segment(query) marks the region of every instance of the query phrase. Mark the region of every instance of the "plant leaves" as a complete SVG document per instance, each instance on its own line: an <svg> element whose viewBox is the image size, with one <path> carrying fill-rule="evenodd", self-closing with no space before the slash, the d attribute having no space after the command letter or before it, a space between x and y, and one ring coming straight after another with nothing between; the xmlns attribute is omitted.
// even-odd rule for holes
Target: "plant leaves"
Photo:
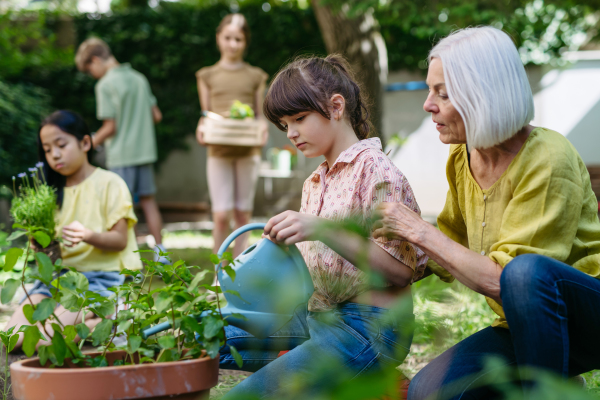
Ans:
<svg viewBox="0 0 600 400"><path fill-rule="evenodd" d="M9 241L13 241L18 238L26 234L26 231L14 231L4 240Z"/></svg>
<svg viewBox="0 0 600 400"><path fill-rule="evenodd" d="M36 349L37 344L42 337L42 336L37 326L33 325L34 326L27 326L24 331L24 335L22 349L28 357L32 357Z"/></svg>
<svg viewBox="0 0 600 400"><path fill-rule="evenodd" d="M216 336L221 330L224 326L224 321L219 318L213 316L209 316L204 318L202 324L204 327L204 336L206 339L210 339Z"/></svg>
<svg viewBox="0 0 600 400"><path fill-rule="evenodd" d="M38 356L40 360L40 365L43 366L45 365L49 357L48 350L48 346L43 345L38 347Z"/></svg>
<svg viewBox="0 0 600 400"><path fill-rule="evenodd" d="M155 306L157 313L161 314L171 307L171 302L172 304L173 298L166 292L160 292L155 301Z"/></svg>
<svg viewBox="0 0 600 400"><path fill-rule="evenodd" d="M243 315L239 313L232 313L226 317L225 318L225 319L229 318L229 317L238 319L246 321L249 319Z"/></svg>
<svg viewBox="0 0 600 400"><path fill-rule="evenodd" d="M229 293L234 295L240 298L240 299L248 304L252 304L250 303L241 297L241 296L238 291L232 290L227 290L223 293Z"/></svg>
<svg viewBox="0 0 600 400"><path fill-rule="evenodd" d="M36 321L43 321L47 319L54 311L57 305L56 301L51 298L45 298L37 305L35 310L33 313L32 318Z"/></svg>
<svg viewBox="0 0 600 400"><path fill-rule="evenodd" d="M62 288L73 291L79 291L81 292L89 290L89 282L86 276L78 272L70 271L60 277L59 283Z"/></svg>
<svg viewBox="0 0 600 400"><path fill-rule="evenodd" d="M3 270L7 272L12 271L19 258L23 255L23 249L17 248L12 248L7 251L7 252L5 256L5 263L3 267Z"/></svg>
<svg viewBox="0 0 600 400"><path fill-rule="evenodd" d="M231 345L229 345L229 349L235 361L239 368L242 368L243 364L243 360L242 357L235 347Z"/></svg>
<svg viewBox="0 0 600 400"><path fill-rule="evenodd" d="M216 254L212 254L211 253L210 258L211 263L215 264L215 265L220 263L221 262L219 258Z"/></svg>
<svg viewBox="0 0 600 400"><path fill-rule="evenodd" d="M19 335L15 334L15 335L10 336L8 350L8 352L11 352L14 348L16 345L19 338Z"/></svg>
<svg viewBox="0 0 600 400"><path fill-rule="evenodd" d="M127 350L130 354L135 353L139 348L142 342L142 338L140 336L136 335L130 335L128 339Z"/></svg>
<svg viewBox="0 0 600 400"><path fill-rule="evenodd" d="M75 326L75 329L77 333L82 340L86 339L89 335L90 334L90 330L88 326L84 323L80 323Z"/></svg>
<svg viewBox="0 0 600 400"><path fill-rule="evenodd" d="M174 348L176 343L175 338L173 335L163 335L165 336L160 336L157 340L158 344L164 349L169 349Z"/></svg>
<svg viewBox="0 0 600 400"><path fill-rule="evenodd" d="M105 319L97 325L92 333L93 345L94 347L99 345L108 339L111 333L113 325L113 320Z"/></svg>
<svg viewBox="0 0 600 400"><path fill-rule="evenodd" d="M52 277L54 269L52 262L49 257L45 254L41 252L36 252L35 257L38 262L38 268L41 279L44 283L48 284L52 281Z"/></svg>
<svg viewBox="0 0 600 400"><path fill-rule="evenodd" d="M93 311L96 314L102 317L103 318L107 318L113 314L115 313L115 305L110 301L105 301L99 305L92 307L90 307Z"/></svg>
<svg viewBox="0 0 600 400"><path fill-rule="evenodd" d="M2 304L8 304L13 298L15 294L17 289L20 285L20 281L13 279L7 279L4 284L0 293L0 299Z"/></svg>
<svg viewBox="0 0 600 400"><path fill-rule="evenodd" d="M188 287L188 292L193 291L209 272L208 270L203 270L201 271L200 271L196 274L191 282Z"/></svg>
<svg viewBox="0 0 600 400"><path fill-rule="evenodd" d="M63 366L64 360L67 356L67 348L65 340L62 335L60 331L55 330L54 335L52 338L52 345L54 349L54 354L56 358L58 366Z"/></svg>
<svg viewBox="0 0 600 400"><path fill-rule="evenodd" d="M37 231L33 233L33 236L38 243L44 248L45 248L50 244L51 240L50 236L44 232L42 231Z"/></svg>
<svg viewBox="0 0 600 400"><path fill-rule="evenodd" d="M68 341L73 341L77 335L77 332L74 326L72 325L66 325L63 332L65 336L65 340Z"/></svg>
<svg viewBox="0 0 600 400"><path fill-rule="evenodd" d="M122 333L120 332L125 332L131 327L132 323L132 321L128 320L124 320L126 321L121 321L118 325L118 327L117 332Z"/></svg>
<svg viewBox="0 0 600 400"><path fill-rule="evenodd" d="M225 266L227 267L223 267L223 269L231 279L233 283L234 280L235 282L236 274L236 273L231 266Z"/></svg>
<svg viewBox="0 0 600 400"><path fill-rule="evenodd" d="M31 304L28 303L23 306L23 312L26 318L30 324L34 324L36 322L33 318L34 309L33 308Z"/></svg>
<svg viewBox="0 0 600 400"><path fill-rule="evenodd" d="M214 358L219 354L220 346L220 341L218 340L211 340L213 341L208 341L204 343L204 344L207 354L210 358Z"/></svg>
<svg viewBox="0 0 600 400"><path fill-rule="evenodd" d="M108 366L108 363L106 358L101 356L97 356L88 360L87 361L88 366L93 367L104 367Z"/></svg>

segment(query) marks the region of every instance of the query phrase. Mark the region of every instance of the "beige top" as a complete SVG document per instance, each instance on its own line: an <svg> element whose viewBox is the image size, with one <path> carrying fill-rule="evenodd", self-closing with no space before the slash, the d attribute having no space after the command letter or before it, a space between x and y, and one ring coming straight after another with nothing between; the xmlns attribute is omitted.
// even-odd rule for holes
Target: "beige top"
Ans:
<svg viewBox="0 0 600 400"><path fill-rule="evenodd" d="M255 95L261 84L265 83L268 76L262 69L244 63L242 67L237 69L226 69L217 64L203 68L196 72L197 79L202 81L207 85L210 90L210 111L228 117L230 108L235 100L248 104L254 107L255 99ZM229 157L241 157L253 155L260 155L260 148L256 147L217 145L209 145L208 156ZM262 110L253 109L257 116Z"/></svg>

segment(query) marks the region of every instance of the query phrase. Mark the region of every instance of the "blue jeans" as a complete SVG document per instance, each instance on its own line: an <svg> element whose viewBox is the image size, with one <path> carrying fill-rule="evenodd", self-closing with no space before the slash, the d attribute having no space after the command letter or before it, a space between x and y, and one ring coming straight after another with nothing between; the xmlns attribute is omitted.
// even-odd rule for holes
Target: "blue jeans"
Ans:
<svg viewBox="0 0 600 400"><path fill-rule="evenodd" d="M408 400L435 399L487 399L502 398L496 387L488 386L479 387L481 382L494 374L493 370L484 370L483 364L490 355L502 358L505 366L523 366L541 368L566 377L574 376L600 367L600 348L597 344L600 333L600 280L591 277L565 264L544 256L529 254L517 257L505 267L500 280L502 303L510 329L488 327L457 344L435 359L418 373L409 385Z"/></svg>
<svg viewBox="0 0 600 400"><path fill-rule="evenodd" d="M408 353L411 344L414 325L414 317L412 313L412 299L408 296L404 301L410 302L410 311L394 318L386 309L355 303L343 303L335 310L327 312L308 312L306 305L298 307L292 320L272 336L262 340L257 339L241 329L230 326L226 327L228 342L240 352L244 361L242 370L257 372L243 381L227 394L224 399L253 395L259 398L285 398L286 391L300 380L301 393L317 390L332 382L324 378L327 374L336 373L335 379L352 379L363 374L381 370L386 367L394 368L400 365ZM239 369L226 345L221 350L220 367L224 369ZM281 350L292 350L281 357L276 358Z"/></svg>

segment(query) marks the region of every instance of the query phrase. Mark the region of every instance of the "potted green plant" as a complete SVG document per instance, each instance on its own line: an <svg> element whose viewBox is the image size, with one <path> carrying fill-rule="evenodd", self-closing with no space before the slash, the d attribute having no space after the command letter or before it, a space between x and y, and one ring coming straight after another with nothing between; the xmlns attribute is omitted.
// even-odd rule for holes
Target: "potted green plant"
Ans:
<svg viewBox="0 0 600 400"><path fill-rule="evenodd" d="M122 285L110 289L114 293L107 298L88 290L88 278L74 269L63 266L60 258L53 262L43 251L35 251L30 244L34 239L45 249L50 243L50 232L29 224L31 220L23 220L26 224L14 224L20 233L13 233L9 240L25 234L29 240L25 249L14 247L5 252L4 271L11 271L23 263L21 279L7 279L0 293L2 304L10 302L20 285L27 292L24 284L27 277L35 278L53 287L52 296L34 306L26 305L23 310L30 325L22 326L17 332L13 327L0 333L0 338L9 353L13 350L19 333L23 333L23 350L29 358L37 351L38 357L13 363L10 367L14 399L29 400L53 398L64 400L73 399L134 399L167 397L172 398L208 398L209 389L218 383L218 351L225 342L224 327L229 323L220 313L219 295L215 301L206 300L210 292L220 293L220 288L203 283L209 271L188 265L182 260L171 263L169 253L160 253L170 264L143 259L145 267L143 272L124 269L121 273L131 278ZM54 312L58 302L70 311L80 313L84 318L83 322L73 326L61 324ZM169 321L172 328L155 336L143 337L142 330L156 323ZM85 323L85 318L91 312L102 320L91 330ZM210 260L216 265L234 262L227 252L221 259L213 255ZM97 350L91 353L81 351L84 341L89 341ZM242 361L236 348L229 347L240 366ZM223 267L234 280L235 274L230 267ZM205 316L199 321L201 312ZM27 262L35 259L35 264ZM3 393L6 399L6 386Z"/></svg>
<svg viewBox="0 0 600 400"><path fill-rule="evenodd" d="M54 262L60 258L60 244L56 238L55 211L57 207L55 190L45 182L42 170L43 163L38 163L35 168L29 168L30 175L24 172L17 175L21 180L21 185L16 186L16 179L13 175L13 196L10 214L14 222L13 228L17 229L7 240L13 240L27 234L34 252L43 252Z"/></svg>

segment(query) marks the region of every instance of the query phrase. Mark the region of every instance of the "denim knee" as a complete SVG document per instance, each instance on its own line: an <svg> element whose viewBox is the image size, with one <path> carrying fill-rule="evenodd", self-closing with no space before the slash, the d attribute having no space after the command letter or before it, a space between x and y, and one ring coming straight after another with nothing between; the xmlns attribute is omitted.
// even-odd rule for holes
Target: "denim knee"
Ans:
<svg viewBox="0 0 600 400"><path fill-rule="evenodd" d="M539 303L545 298L544 293L548 293L548 291L554 283L550 273L552 269L549 264L555 261L550 258L534 254L525 254L517 257L507 264L501 275L500 281L501 297L505 313L511 313L515 311L520 314L525 313L529 311L534 312L538 309Z"/></svg>

